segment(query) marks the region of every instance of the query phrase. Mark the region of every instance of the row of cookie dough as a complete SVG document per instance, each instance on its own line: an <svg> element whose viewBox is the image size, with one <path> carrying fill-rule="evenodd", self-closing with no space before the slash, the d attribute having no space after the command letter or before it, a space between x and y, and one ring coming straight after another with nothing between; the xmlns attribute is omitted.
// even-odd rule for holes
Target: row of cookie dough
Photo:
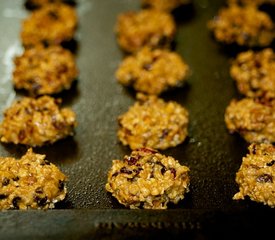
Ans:
<svg viewBox="0 0 275 240"><path fill-rule="evenodd" d="M32 0L40 8L31 13L30 17L23 21L23 28L21 34L22 42L25 48L23 55L15 58L15 69L13 73L13 82L16 89L25 89L30 95L38 98L26 97L14 102L4 113L4 118L0 126L1 142L27 145L35 147L53 143L61 139L74 134L74 129L76 125L76 115L70 108L60 108L61 100L45 95L58 93L64 89L69 89L78 72L73 54L67 50L63 49L59 44L72 38L75 30L76 20L75 9L61 3L56 4L46 1ZM46 155L34 154L31 147L21 159L7 158L0 157L0 209L43 209L54 208L56 203L65 199L67 191L65 182L67 178L56 166L45 159ZM26 3L31 4L30 0Z"/></svg>
<svg viewBox="0 0 275 240"><path fill-rule="evenodd" d="M268 48L257 52L250 50L238 54L235 60L233 60L230 70L230 75L235 81L239 92L246 97L240 100L233 99L226 109L225 114L225 122L227 127L231 133L237 132L248 142L252 143L249 147L249 153L242 159L242 163L236 175L236 181L239 186L239 192L234 195L233 199L237 200L244 199L247 195L251 200L263 203L272 207L275 207L275 185L273 181L275 174L274 162L275 156L275 147L271 144L275 142L275 77L273 70L275 63L275 55L272 49ZM229 7L220 10L218 14L209 24L210 29L214 31L214 35L217 40L226 44L237 44L241 46L245 45L249 47L259 46L268 47L274 39L275 33L274 23L266 13L259 11L256 7L264 3L275 3L271 1L228 0Z"/></svg>
<svg viewBox="0 0 275 240"><path fill-rule="evenodd" d="M176 31L176 26L173 16L168 13L188 1L143 0L142 4L147 9L136 12L123 13L118 16L116 27L117 41L122 50L132 54L123 60L116 72L116 79L123 85L133 87L137 92L137 102L129 108L127 112L118 117L119 130L117 134L120 141L123 145L127 145L133 150L131 154L126 156L121 160L113 160L112 166L108 173L106 190L122 204L133 209L137 208L154 209L166 209L169 202L178 203L190 189L189 168L182 165L172 157L160 154L156 149L161 150L177 146L186 139L189 119L189 112L178 103L171 101L166 102L157 96L163 92L182 85L190 72L189 66L185 62L178 54L169 50Z"/></svg>

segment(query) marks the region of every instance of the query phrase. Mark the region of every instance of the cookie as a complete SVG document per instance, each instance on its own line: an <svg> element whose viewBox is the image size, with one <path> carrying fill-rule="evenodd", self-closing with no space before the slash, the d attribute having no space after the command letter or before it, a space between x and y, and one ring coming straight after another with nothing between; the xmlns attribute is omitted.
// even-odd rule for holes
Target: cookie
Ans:
<svg viewBox="0 0 275 240"><path fill-rule="evenodd" d="M189 73L189 67L181 57L180 55L174 52L167 50L158 49L152 50L146 47L145 47L134 55L125 58L121 64L116 72L116 77L119 83L125 86L129 86L133 87L136 91L145 93L146 94L158 95L167 90L173 88L177 87L182 86L187 77Z"/></svg>
<svg viewBox="0 0 275 240"><path fill-rule="evenodd" d="M59 46L51 46L47 48L40 46L37 47L29 49L27 48L21 56L15 58L14 62L15 66L13 74L13 84L16 89L23 89L27 91L31 96L56 94L71 87L72 83L78 76L78 72L74 56L72 54L70 51L66 50Z"/></svg>
<svg viewBox="0 0 275 240"><path fill-rule="evenodd" d="M108 181L106 185L106 190L112 194L120 203L132 209L140 208L149 209L166 209L169 202L176 204L183 199L185 194L189 191L189 185L190 181L189 176L189 168L185 166L180 165L180 163L172 157L163 155L152 149L146 148L141 148L132 152L130 156L126 156L121 160L113 160L113 164L108 174Z"/></svg>
<svg viewBox="0 0 275 240"><path fill-rule="evenodd" d="M77 25L77 17L76 12L74 8L65 4L49 4L42 8L37 10L33 11L30 16L23 21L21 35L21 39L24 46L26 48L32 47L38 44L44 44L45 46L52 45L58 45L64 42L72 40L74 36Z"/></svg>
<svg viewBox="0 0 275 240"><path fill-rule="evenodd" d="M239 91L246 96L251 97L260 97L275 98L275 71L274 73L275 65L275 54L272 49L268 48L261 51L257 52L250 50L246 52L240 53L237 57L233 62L230 71L231 77L235 80Z"/></svg>
<svg viewBox="0 0 275 240"><path fill-rule="evenodd" d="M227 108L225 114L225 122L227 127L231 133L237 132L248 142L275 142L275 100L245 98L239 101L233 99L230 104Z"/></svg>
<svg viewBox="0 0 275 240"><path fill-rule="evenodd" d="M33 153L32 149L29 149L26 154L19 159L8 157L0 157L0 210L9 209L45 209L54 208L56 203L63 200L66 196L67 190L65 185L66 177L56 166L45 159L45 155L42 155Z"/></svg>
<svg viewBox="0 0 275 240"><path fill-rule="evenodd" d="M164 0L142 0L142 6L146 8L152 8L157 10L162 11L170 12L183 5L189 4L192 1L190 0L168 0L170 1Z"/></svg>
<svg viewBox="0 0 275 240"><path fill-rule="evenodd" d="M118 117L119 128L118 133L118 137L123 145L129 145L130 149L135 149L143 147L147 147L157 149L166 149L170 147L174 147L182 143L186 138L188 133L187 126L188 128L189 115L187 110L177 103L172 101L166 102L155 96L147 96L140 94L137 96L138 100L134 105L130 107L128 111Z"/></svg>
<svg viewBox="0 0 275 240"><path fill-rule="evenodd" d="M271 207L275 207L275 149L274 145L270 144L251 144L249 147L249 153L243 158L241 166L239 170L236 175L236 181L239 186L239 192L234 195L233 199L238 200L243 199L247 196L253 201L259 202Z"/></svg>
<svg viewBox="0 0 275 240"><path fill-rule="evenodd" d="M262 47L270 45L274 39L275 35L275 27L271 19L265 12L261 11L256 8L252 6L248 6L242 7L236 5L232 5L227 8L222 8L214 18L210 21L208 25L209 29L213 32L215 39L220 42L226 44L237 44L241 46L245 46L254 47L258 46Z"/></svg>
<svg viewBox="0 0 275 240"><path fill-rule="evenodd" d="M165 48L169 47L175 35L176 29L175 21L171 15L167 13L160 11L148 9L137 12L132 11L120 14L118 17L116 26L115 30L117 35L117 39L119 44L121 48L127 52L132 53L137 51L146 46L153 48Z"/></svg>
<svg viewBox="0 0 275 240"><path fill-rule="evenodd" d="M68 108L62 108L58 107L62 100L57 100L48 96L43 96L37 99L35 99L26 97L13 103L13 105L4 111L4 118L0 126L0 141L6 143L22 144L30 146L40 146L53 143L66 137L74 134L74 129L76 126L76 117L74 112Z"/></svg>

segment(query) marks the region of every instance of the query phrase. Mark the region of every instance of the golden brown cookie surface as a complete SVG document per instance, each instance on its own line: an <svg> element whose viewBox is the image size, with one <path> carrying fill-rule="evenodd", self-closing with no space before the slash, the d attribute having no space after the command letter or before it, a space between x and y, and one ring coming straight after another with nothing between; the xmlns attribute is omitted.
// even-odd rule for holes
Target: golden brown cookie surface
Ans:
<svg viewBox="0 0 275 240"><path fill-rule="evenodd" d="M251 50L246 52L240 53L235 60L234 60L230 70L231 77L235 80L239 91L243 94L249 97L260 97L275 98L275 54L272 49L268 48L258 52L255 52Z"/></svg>
<svg viewBox="0 0 275 240"><path fill-rule="evenodd" d="M251 142L275 142L275 100L262 99L262 100L255 99L249 98L245 98L239 101L233 99L226 110L225 115L225 121L226 125L230 132L236 132L240 134L246 141Z"/></svg>
<svg viewBox="0 0 275 240"><path fill-rule="evenodd" d="M66 177L56 166L45 159L45 155L42 155L33 153L32 149L29 149L25 155L21 159L17 159L9 157L6 158L0 157L0 210L9 209L43 209L54 208L55 203L61 201L65 198L67 191L65 185Z"/></svg>
<svg viewBox="0 0 275 240"><path fill-rule="evenodd" d="M75 114L71 109L67 108L60 109L59 105L60 101L48 96L43 96L38 99L28 98L27 97L17 101L4 112L4 118L0 126L0 130L1 142L27 145L32 146L41 146L49 143L53 143L61 139L74 134L74 129L76 126L76 118Z"/></svg>
<svg viewBox="0 0 275 240"><path fill-rule="evenodd" d="M242 164L239 170L236 175L236 181L239 186L239 192L234 195L233 199L237 200L244 199L247 195L252 201L260 202L271 207L275 207L275 147L271 144L251 144L249 147L249 153L243 159Z"/></svg>
<svg viewBox="0 0 275 240"><path fill-rule="evenodd" d="M58 45L65 41L68 41L73 39L77 24L77 19L76 12L74 8L65 4L57 4L49 4L42 8L32 12L28 18L23 21L21 35L21 39L23 44L26 48L34 46L38 44L51 45Z"/></svg>
<svg viewBox="0 0 275 240"><path fill-rule="evenodd" d="M115 32L116 30L117 38L118 42L121 48L127 52L135 52L146 46L154 48L165 48L169 47L174 37L176 29L176 26L172 16L169 14L161 11L153 10L142 10L138 12L127 12L119 15L118 17Z"/></svg>
<svg viewBox="0 0 275 240"><path fill-rule="evenodd" d="M116 72L116 77L120 83L126 86L132 86L136 91L141 92L148 94L158 95L167 90L171 88L177 87L183 85L184 80L186 79L189 73L189 67L184 61L179 54L166 50L158 49L152 50L146 47L135 54L126 58L123 61Z"/></svg>
<svg viewBox="0 0 275 240"><path fill-rule="evenodd" d="M180 165L180 163L172 157L163 155L154 150L146 148L141 148L132 152L130 156L125 156L123 160L114 160L111 168L108 174L108 182L106 185L106 190L112 193L113 196L122 204L133 209L137 208L154 209L166 209L168 202L177 203L184 198L185 193L189 191L189 168L185 166Z"/></svg>
<svg viewBox="0 0 275 240"><path fill-rule="evenodd" d="M241 46L268 46L274 39L275 35L274 31L275 27L271 19L265 12L261 11L256 8L252 6L240 7L236 5L233 5L227 8L222 8L214 19L209 22L208 27L213 31L215 39L220 42L227 44L231 44L235 43Z"/></svg>
<svg viewBox="0 0 275 240"><path fill-rule="evenodd" d="M24 89L30 93L30 95L36 95L55 94L60 92L65 89L69 89L71 86L73 81L77 78L78 72L74 56L72 54L70 51L66 50L59 46L51 46L47 48L41 46L37 46L37 47L25 50L23 55L15 58L15 68L13 74L13 82L16 89Z"/></svg>
<svg viewBox="0 0 275 240"><path fill-rule="evenodd" d="M135 149L143 147L148 147L156 149L165 149L176 146L183 142L187 136L187 129L189 120L188 119L189 115L186 109L177 103L172 101L166 102L155 96L150 96L138 95L138 101L125 113L118 118L119 125L118 136L123 145L129 145L131 149Z"/></svg>

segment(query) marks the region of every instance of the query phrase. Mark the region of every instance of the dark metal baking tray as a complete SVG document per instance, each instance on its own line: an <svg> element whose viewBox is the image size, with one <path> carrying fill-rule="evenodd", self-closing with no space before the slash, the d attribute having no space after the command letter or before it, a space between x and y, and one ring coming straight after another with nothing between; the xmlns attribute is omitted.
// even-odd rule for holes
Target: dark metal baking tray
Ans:
<svg viewBox="0 0 275 240"><path fill-rule="evenodd" d="M241 163L242 156L246 154L247 145L238 135L229 135L225 127L223 117L225 108L231 99L239 96L232 80L229 75L229 62L238 49L219 45L214 40L206 27L207 22L224 3L219 0L194 0L192 4L176 13L178 28L174 50L181 54L190 65L192 70L192 75L185 86L162 95L163 99L176 101L189 108L190 116L189 137L182 145L162 152L173 157L191 168L191 188L185 199L177 205L169 205L169 209L164 211L134 210L125 209L105 191L106 176L112 159L120 159L131 151L119 143L116 136L117 126L116 117L126 111L135 100L134 92L119 85L114 78L114 73L123 56L116 43L115 35L113 31L117 15L121 12L140 9L139 0L79 0L77 4L79 19L79 27L76 35L77 45L77 61L80 72L79 78L72 89L58 96L62 98L64 105L73 107L78 116L78 125L75 136L61 141L51 146L35 149L36 152L45 153L48 159L60 167L69 178L67 199L54 210L44 211L6 211L0 213L0 239L153 239L158 237L203 239L217 237L221 239L230 239L237 236L264 234L270 233L274 224L274 209L248 200L234 202L231 197L236 193L235 174ZM8 106L14 98L21 97L11 86L12 57L21 52L19 33L21 20L28 15L22 1L14 0L0 2L0 29L1 33L0 44L0 107L1 111ZM0 145L0 155L20 157L27 150L24 146Z"/></svg>

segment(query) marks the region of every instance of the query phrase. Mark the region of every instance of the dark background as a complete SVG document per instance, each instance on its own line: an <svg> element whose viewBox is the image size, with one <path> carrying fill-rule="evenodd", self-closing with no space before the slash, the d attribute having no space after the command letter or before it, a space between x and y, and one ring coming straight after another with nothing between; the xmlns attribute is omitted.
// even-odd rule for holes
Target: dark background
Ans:
<svg viewBox="0 0 275 240"><path fill-rule="evenodd" d="M117 45L114 32L116 17L121 12L140 9L138 0L79 0L77 6L79 25L76 36L77 46L76 56L80 74L72 89L57 96L63 99L64 106L71 106L78 115L78 125L75 136L58 142L50 146L33 149L38 153L46 154L48 160L57 165L68 177L68 198L62 203L57 205L58 210L42 211L9 211L0 213L0 232L5 239L38 238L74 239L91 238L113 239L136 238L150 236L175 238L182 236L198 239L211 237L228 238L240 236L249 234L266 233L274 224L274 209L248 200L236 201L231 199L238 190L234 177L248 146L238 135L231 135L227 132L224 122L224 112L231 99L240 97L229 74L230 61L240 49L233 46L223 46L215 42L207 28L207 21L211 19L223 4L222 0L193 0L194 4L175 12L178 28L174 49L184 58L191 68L192 74L185 86L161 95L165 100L174 100L186 107L190 113L189 138L182 144L161 153L172 156L191 169L191 183L190 190L185 199L176 205L169 205L169 210L161 211L129 210L120 205L105 189L107 173L113 159L121 159L125 154L129 154L130 150L119 143L116 136L118 116L126 111L135 102L135 92L123 87L116 82L114 74L124 55ZM12 58L22 52L20 40L21 21L29 14L24 7L23 0L0 1L0 29L1 33L0 44L0 111L11 105L12 100L22 95L13 90L11 82ZM26 152L27 147L2 144L0 148L0 155L19 157ZM265 8L272 14L272 8Z"/></svg>

